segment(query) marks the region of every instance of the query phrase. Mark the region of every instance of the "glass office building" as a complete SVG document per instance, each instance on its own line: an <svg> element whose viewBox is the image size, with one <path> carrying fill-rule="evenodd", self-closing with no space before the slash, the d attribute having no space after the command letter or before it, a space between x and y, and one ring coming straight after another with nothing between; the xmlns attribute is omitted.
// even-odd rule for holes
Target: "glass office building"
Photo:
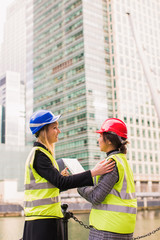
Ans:
<svg viewBox="0 0 160 240"><path fill-rule="evenodd" d="M51 110L56 114L61 114L60 127L62 132L59 136L59 143L56 144L56 158L66 157L77 158L81 161L84 166L88 167L95 164L95 161L100 159L100 153L97 144L97 136L95 132L102 122L108 115L108 108L106 88L107 86L106 79L107 75L105 69L104 37L103 22L103 11L101 3L91 4L93 8L89 9L86 2L85 9L81 0L76 1L34 1L34 110L43 108ZM93 11L96 7L97 11Z"/></svg>
<svg viewBox="0 0 160 240"><path fill-rule="evenodd" d="M128 135L130 143L128 154L128 158L131 164L137 184L137 188L143 186L147 192L151 186L156 189L160 186L160 154L158 150L160 146L160 133L157 114L143 71L142 65L138 55L136 46L126 12L130 11L133 18L137 34L140 40L141 45L146 51L147 60L152 72L154 86L160 89L160 45L159 41L160 35L159 29L160 25L159 17L160 13L160 3L152 0L141 1L121 0L95 0L91 1L81 0L56 0L34 0L33 51L34 81L33 85L34 105L34 111L40 109L48 109L54 112L54 114L63 114L59 122L61 131L55 150L57 158L67 157L78 158L82 165L88 168L94 165L96 161L106 156L98 150L97 140L98 136L95 132L107 117L118 117L125 121L128 127Z"/></svg>
<svg viewBox="0 0 160 240"><path fill-rule="evenodd" d="M7 71L5 75L1 77L0 78L0 129L1 127L0 134L0 144L2 143L7 145L14 146L24 146L25 144L25 121L24 100L24 85L20 80L20 74L15 72Z"/></svg>

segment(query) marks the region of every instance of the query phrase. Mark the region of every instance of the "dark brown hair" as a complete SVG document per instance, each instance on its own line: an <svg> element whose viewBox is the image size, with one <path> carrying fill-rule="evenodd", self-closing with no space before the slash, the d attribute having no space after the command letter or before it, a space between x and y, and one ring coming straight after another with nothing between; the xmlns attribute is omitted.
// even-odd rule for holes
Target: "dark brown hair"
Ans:
<svg viewBox="0 0 160 240"><path fill-rule="evenodd" d="M127 152L127 143L129 143L126 138L121 137L114 133L109 132L105 132L101 135L103 135L103 139L106 143L106 140L109 140L111 142L114 147L115 145L115 149L119 149L121 153L122 153L126 154Z"/></svg>

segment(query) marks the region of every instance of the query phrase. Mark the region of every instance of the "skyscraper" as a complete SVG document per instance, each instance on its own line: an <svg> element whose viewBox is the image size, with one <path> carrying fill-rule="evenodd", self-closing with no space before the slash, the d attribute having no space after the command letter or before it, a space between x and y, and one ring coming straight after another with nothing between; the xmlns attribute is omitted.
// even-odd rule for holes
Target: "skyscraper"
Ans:
<svg viewBox="0 0 160 240"><path fill-rule="evenodd" d="M8 6L7 11L6 19L4 27L4 36L1 48L1 58L0 75L4 75L6 71L12 71L17 72L21 74L21 81L25 83L26 75L26 0L14 0L13 3Z"/></svg>
<svg viewBox="0 0 160 240"><path fill-rule="evenodd" d="M56 114L62 114L60 122L60 127L62 131L59 142L56 147L56 157L75 157L82 161L82 164L87 166L95 164L95 160L100 159L100 154L97 145L97 140L94 132L101 123L108 115L107 105L106 86L105 57L104 48L103 11L101 3L91 4L92 6L88 14L87 7L83 8L82 1L49 1L45 2L35 1L34 4L34 109L44 108L52 110Z"/></svg>
<svg viewBox="0 0 160 240"><path fill-rule="evenodd" d="M29 146L30 145L33 143L33 138L31 135L31 133L29 127L29 119L33 112L33 0L27 0L26 7L26 86L26 93L25 91L26 99L26 127L25 125L26 142Z"/></svg>
<svg viewBox="0 0 160 240"><path fill-rule="evenodd" d="M25 93L26 71L26 5L25 7L26 1L24 0L14 0L12 4L11 3L7 9L7 14L4 29L4 36L3 41L1 46L0 57L0 88L1 94L0 99L0 103L2 106L2 114L3 118L2 139L1 143L12 145L25 145Z"/></svg>
<svg viewBox="0 0 160 240"><path fill-rule="evenodd" d="M25 144L25 135L24 128L25 124L24 105L24 85L20 80L20 74L13 72L7 71L5 76L3 76L0 80L0 106L1 104L0 113L1 118L0 121L0 129L1 127L0 136L0 143L2 143L8 145L24 146Z"/></svg>
<svg viewBox="0 0 160 240"><path fill-rule="evenodd" d="M146 50L148 62L151 68L153 75L153 82L155 86L159 88L160 84L159 78L160 74L160 62L159 25L160 3L150 0L145 1L117 0L95 0L91 1L83 0L71 1L65 0L49 1L34 0L34 35L33 39L34 51L33 57L34 73L34 111L42 108L51 110L56 114L62 114L60 122L61 133L59 141L56 145L56 158L67 157L78 158L86 168L91 167L98 160L105 156L99 150L97 143L97 136L95 132L107 117L118 117L125 121L128 127L129 146L128 157L136 177L137 187L145 186L143 190L148 191L149 187L160 186L160 163L160 154L158 150L160 143L160 133L156 111L143 71L142 65L140 61L126 12L130 11L133 17L140 43Z"/></svg>

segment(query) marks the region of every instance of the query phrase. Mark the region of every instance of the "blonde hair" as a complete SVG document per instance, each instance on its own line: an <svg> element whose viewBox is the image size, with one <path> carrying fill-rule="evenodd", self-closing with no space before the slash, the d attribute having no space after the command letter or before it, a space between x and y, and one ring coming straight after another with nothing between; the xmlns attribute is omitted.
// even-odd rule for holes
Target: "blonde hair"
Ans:
<svg viewBox="0 0 160 240"><path fill-rule="evenodd" d="M37 138L38 142L39 142L43 144L53 156L54 154L54 150L53 152L54 146L54 144L49 144L47 134L48 129L48 125L45 125L47 126L43 126L45 127L40 131L38 135L38 140Z"/></svg>

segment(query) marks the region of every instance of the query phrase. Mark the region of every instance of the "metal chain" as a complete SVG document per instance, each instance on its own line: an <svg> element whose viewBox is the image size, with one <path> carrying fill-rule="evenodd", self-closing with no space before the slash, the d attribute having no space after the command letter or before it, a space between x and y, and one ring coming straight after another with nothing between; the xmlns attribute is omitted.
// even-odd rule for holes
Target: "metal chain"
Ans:
<svg viewBox="0 0 160 240"><path fill-rule="evenodd" d="M70 217L72 218L81 225L85 228L87 229L91 229L90 228L89 226L84 224L82 221L78 220L78 218L73 215Z"/></svg>
<svg viewBox="0 0 160 240"><path fill-rule="evenodd" d="M157 233L155 232L160 231L160 227L158 227L158 228L154 230L151 232L150 232L147 234L133 238L131 239L134 240L144 238L148 236L152 236L150 235ZM90 226L84 224L82 221L78 220L78 218L73 215L73 213L69 216L72 218L82 226L87 229L90 229L92 227L88 227Z"/></svg>
<svg viewBox="0 0 160 240"><path fill-rule="evenodd" d="M134 240L144 238L148 236L152 236L150 235L157 233L155 232L160 231L160 227L158 227L158 228L154 230L151 232L150 232L147 234L134 238L132 239Z"/></svg>

